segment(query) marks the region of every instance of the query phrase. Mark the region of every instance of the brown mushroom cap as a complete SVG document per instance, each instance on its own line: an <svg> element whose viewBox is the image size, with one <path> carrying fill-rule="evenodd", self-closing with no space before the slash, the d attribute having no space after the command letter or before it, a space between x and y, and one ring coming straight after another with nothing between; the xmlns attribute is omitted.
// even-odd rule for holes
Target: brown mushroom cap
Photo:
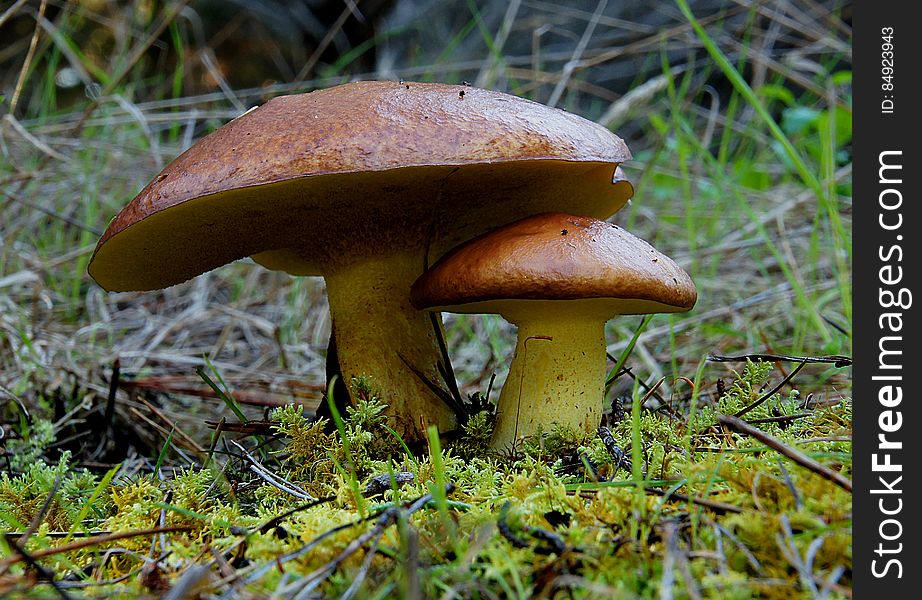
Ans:
<svg viewBox="0 0 922 600"><path fill-rule="evenodd" d="M446 255L416 281L411 290L411 302L418 308L453 312L505 314L523 301L591 300L593 311L611 315L686 311L696 303L697 291L689 275L671 259L658 251L645 241L613 224L591 218L557 213L547 213L529 217L482 235Z"/></svg>
<svg viewBox="0 0 922 600"><path fill-rule="evenodd" d="M89 266L90 275L108 290L147 290L173 285L231 261L251 255L266 266L299 274L321 274L324 265L356 252L366 254L384 245L399 248L427 245L433 257L486 229L485 223L503 223L537 212L560 209L605 218L621 207L633 193L629 183L620 181L615 168L631 156L622 140L603 127L569 113L506 94L464 86L369 81L347 84L306 94L278 97L234 120L203 139L172 162L115 217L100 240Z"/></svg>

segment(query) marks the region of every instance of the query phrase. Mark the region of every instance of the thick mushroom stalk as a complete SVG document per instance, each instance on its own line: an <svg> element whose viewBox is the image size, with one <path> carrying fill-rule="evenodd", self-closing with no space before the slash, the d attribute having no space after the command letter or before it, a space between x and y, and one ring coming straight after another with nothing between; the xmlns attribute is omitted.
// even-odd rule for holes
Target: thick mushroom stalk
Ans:
<svg viewBox="0 0 922 600"><path fill-rule="evenodd" d="M398 255L381 258L370 258L360 263L328 273L325 278L340 371L346 382L361 375L369 377L376 390L389 405L397 430L405 432L410 439L420 439L427 425L437 425L443 432L454 425L455 415L447 404L437 396L426 382L441 388L445 387L437 367L439 348L431 316L412 307L409 301L407 291L420 272L420 262L417 256Z"/></svg>
<svg viewBox="0 0 922 600"><path fill-rule="evenodd" d="M577 301L531 301L535 304L503 316L518 327L515 354L499 399L493 445L499 449L514 446L519 438L536 435L542 429L546 432L552 423L580 431L593 432L600 421L603 408L606 373L606 358L604 328L607 317Z"/></svg>
<svg viewBox="0 0 922 600"><path fill-rule="evenodd" d="M357 82L306 94L278 97L226 124L178 156L112 220L99 242L89 265L89 274L107 291L150 290L174 285L232 261L249 256L267 268L326 278L340 370L347 384L353 376L369 375L407 441L420 439L427 424L450 427L455 415L426 382L441 386L439 347L430 317L415 312L409 304L409 286L428 264L456 245L497 226L536 213L559 209L605 219L623 206L634 191L617 167L631 156L622 140L605 128L574 115L514 96L465 86L403 82Z"/></svg>
<svg viewBox="0 0 922 600"><path fill-rule="evenodd" d="M498 403L498 417L492 445L498 450L517 445L520 439L560 424L591 433L598 425L603 405L606 362L604 324L613 315L687 311L695 304L697 293L689 275L674 262L641 239L612 224L590 218L550 213L529 217L483 235L453 250L416 281L410 293L415 307L455 312L500 314L519 327L516 353Z"/></svg>

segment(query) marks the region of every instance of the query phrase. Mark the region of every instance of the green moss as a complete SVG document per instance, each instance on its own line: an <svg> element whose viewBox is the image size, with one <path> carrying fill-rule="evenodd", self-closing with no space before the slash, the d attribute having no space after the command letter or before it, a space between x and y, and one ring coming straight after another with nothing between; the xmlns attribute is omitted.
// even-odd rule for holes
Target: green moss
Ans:
<svg viewBox="0 0 922 600"><path fill-rule="evenodd" d="M114 479L84 515L81 529L125 531L163 525L184 527L184 531L163 536L139 536L54 557L46 563L61 573L74 572L95 561L101 549L119 549L97 573L110 579L138 571L152 550L167 557L160 565L168 581L217 552L246 573L260 573L242 586L257 596L308 575L335 559L362 535L380 534L346 557L318 589L327 597L345 593L358 573L365 571L367 590L384 596L405 590L412 571L426 595L441 595L450 590L469 597L498 589L503 595L525 597L573 586L574 597L618 595L651 599L662 595L664 581L681 597L687 573L705 598L790 597L805 593L794 561L812 551L816 577L837 573L845 584L850 563L850 495L844 490L745 437L720 438L710 428L690 429L683 416L645 409L638 418L646 478L675 480L674 492L735 506L740 513L715 512L689 501L644 492L650 481L633 483L630 468L615 469L619 456L598 437L560 428L527 441L522 457L500 457L489 452L490 411L475 413L436 465L429 454L410 456L388 427L384 407L367 381L355 381L358 402L345 413L342 426L349 452L339 431L329 432L328 422L312 422L298 405L273 410L272 426L281 443L260 457L266 470L315 496L333 499L305 509L304 500L245 470L180 468L161 478L148 473ZM58 491L29 547L47 547L58 543L49 533L74 528L84 502L94 495L101 479L87 472L71 470L66 457L55 466L36 463L19 476L0 475L0 512L14 530L31 521L58 479ZM774 430L787 443L850 433L851 405L845 401L813 410L810 416ZM747 406L769 386L770 367L750 362L711 410L711 415ZM445 519L433 503L397 520L401 525L374 530L380 511L426 495L439 476L453 484ZM365 499L361 492L372 477L403 471L402 484ZM613 440L627 457L633 440L630 418L612 427ZM770 401L774 410L787 408L797 395ZM290 560L282 558L311 544L311 551ZM725 444L723 451L703 452L697 447ZM370 562L364 563L373 539L378 551ZM819 448L842 450L840 441ZM417 562L409 566L410 543Z"/></svg>
<svg viewBox="0 0 922 600"><path fill-rule="evenodd" d="M492 455L491 439L495 423L495 414L492 409L483 409L472 414L462 426L462 433L458 440L450 446L463 458L484 458Z"/></svg>
<svg viewBox="0 0 922 600"><path fill-rule="evenodd" d="M57 484L56 492L47 507L42 522L52 531L68 531L80 525L77 520L97 485L97 478L85 469L75 470L70 468L70 455L66 452L55 466L40 462L32 463L21 475L13 477L6 473L0 474L0 515L9 530L25 530L45 504ZM107 509L106 501L95 502L91 516Z"/></svg>
<svg viewBox="0 0 922 600"><path fill-rule="evenodd" d="M10 462L10 467L15 471L20 471L28 468L41 458L47 449L55 440L54 425L49 419L37 418L30 423L25 420L21 421L18 437L6 441L5 445L7 450L6 455Z"/></svg>

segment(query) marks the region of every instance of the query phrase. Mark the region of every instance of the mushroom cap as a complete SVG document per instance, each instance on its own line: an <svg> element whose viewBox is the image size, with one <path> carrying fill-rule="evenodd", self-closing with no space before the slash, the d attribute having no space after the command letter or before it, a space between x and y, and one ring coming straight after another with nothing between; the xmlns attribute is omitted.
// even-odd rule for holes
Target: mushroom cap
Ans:
<svg viewBox="0 0 922 600"><path fill-rule="evenodd" d="M253 256L266 266L299 274L321 274L325 264L351 252L354 243L338 243L341 238L374 239L377 248L388 245L428 245L434 258L441 252L486 230L485 217L494 212L501 223L552 209L608 217L621 207L634 191L616 168L631 156L623 141L604 127L569 113L510 95L466 86L366 80L304 94L278 97L224 125L178 156L113 219L98 243L88 270L97 283L110 290L143 290L167 287L239 258Z"/></svg>
<svg viewBox="0 0 922 600"><path fill-rule="evenodd" d="M411 290L411 302L416 308L468 313L520 313L523 304L546 305L544 301L573 301L572 309L608 315L687 311L696 303L697 293L690 276L671 259L617 225L591 218L558 213L546 213L525 218L482 235L450 252L417 279Z"/></svg>

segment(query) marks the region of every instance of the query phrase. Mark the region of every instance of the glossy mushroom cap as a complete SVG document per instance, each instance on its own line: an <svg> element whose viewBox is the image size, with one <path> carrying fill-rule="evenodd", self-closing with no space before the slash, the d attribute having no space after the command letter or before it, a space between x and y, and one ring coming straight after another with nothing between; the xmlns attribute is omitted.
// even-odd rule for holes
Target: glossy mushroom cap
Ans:
<svg viewBox="0 0 922 600"><path fill-rule="evenodd" d="M697 291L689 275L671 259L658 251L645 241L610 223L591 218L558 213L546 213L526 218L483 235L447 254L417 280L411 289L411 301L416 308L469 313L517 313L543 301L588 301L581 304L608 317L618 314L641 314L689 310L696 303Z"/></svg>
<svg viewBox="0 0 922 600"><path fill-rule="evenodd" d="M516 348L498 403L492 446L498 450L517 446L523 437L534 436L559 424L589 434L597 429L604 401L606 369L605 322L616 315L682 311L690 309L696 301L696 290L689 276L675 262L620 227L599 220L558 213L546 213L526 218L487 233L450 252L419 278L411 288L411 303L421 309L461 312L498 313L518 326Z"/></svg>
<svg viewBox="0 0 922 600"><path fill-rule="evenodd" d="M508 222L541 211L562 209L605 218L623 206L634 190L615 170L631 156L622 140L601 126L575 115L510 95L465 86L369 81L347 84L306 94L278 97L236 119L203 139L172 162L117 215L100 239L88 269L92 277L107 290L147 290L170 286L242 257L254 255L265 266L298 274L323 274L324 265L387 245L398 247L427 246L433 259L449 248L488 229L484 223Z"/></svg>

